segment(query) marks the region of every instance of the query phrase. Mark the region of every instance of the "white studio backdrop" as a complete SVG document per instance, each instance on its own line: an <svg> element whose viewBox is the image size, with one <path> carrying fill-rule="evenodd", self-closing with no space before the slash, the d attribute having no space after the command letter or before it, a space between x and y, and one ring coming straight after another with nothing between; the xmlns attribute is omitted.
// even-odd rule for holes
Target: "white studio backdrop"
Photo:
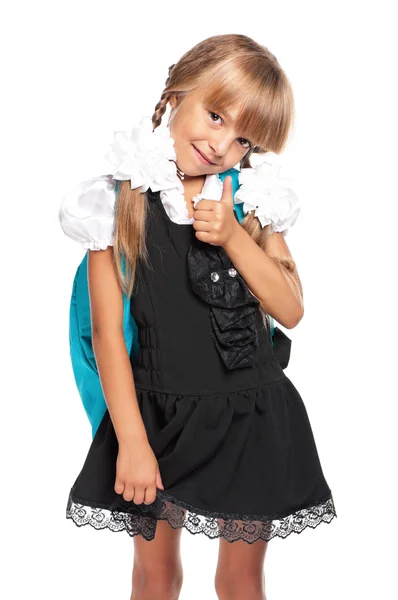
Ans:
<svg viewBox="0 0 398 600"><path fill-rule="evenodd" d="M270 600L343 600L397 597L393 543L396 530L394 512L388 507L397 496L396 475L396 310L397 140L396 37L391 2L281 2L255 1L248 4L225 2L139 4L125 1L97 2L85 0L53 3L42 1L14 3L2 8L1 31L3 92L1 101L2 199L2 353L3 411L1 440L3 519L1 535L3 562L0 596L9 600L31 597L43 600L130 599L133 541L127 534L78 528L64 517L68 492L82 466L91 441L91 431L78 396L69 359L68 314L73 277L85 251L62 233L57 216L61 197L69 187L86 178L108 172L104 154L117 129L131 129L143 115L151 115L163 89L169 66L198 41L219 33L243 33L269 48L276 56L292 82L297 107L294 134L280 159L294 181L303 208L286 240L297 263L304 290L305 316L296 329L285 331L292 340L292 356L286 373L300 392L308 412L325 475L333 493L338 517L330 523L270 542L265 559L266 591ZM182 600L216 600L213 583L219 542L183 531L182 542L184 573Z"/></svg>

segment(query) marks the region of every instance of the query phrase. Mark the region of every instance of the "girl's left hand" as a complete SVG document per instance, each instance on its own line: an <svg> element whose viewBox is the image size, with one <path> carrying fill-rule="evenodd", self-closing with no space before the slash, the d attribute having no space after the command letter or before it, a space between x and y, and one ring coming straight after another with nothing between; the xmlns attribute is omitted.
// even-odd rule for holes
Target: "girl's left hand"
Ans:
<svg viewBox="0 0 398 600"><path fill-rule="evenodd" d="M201 199L196 205L194 212L194 221L193 226L196 231L196 237L200 240L216 246L224 246L234 234L239 224L235 217L233 208L232 187L232 180L231 176L227 176L223 182L223 192L222 197L219 201L215 200Z"/></svg>

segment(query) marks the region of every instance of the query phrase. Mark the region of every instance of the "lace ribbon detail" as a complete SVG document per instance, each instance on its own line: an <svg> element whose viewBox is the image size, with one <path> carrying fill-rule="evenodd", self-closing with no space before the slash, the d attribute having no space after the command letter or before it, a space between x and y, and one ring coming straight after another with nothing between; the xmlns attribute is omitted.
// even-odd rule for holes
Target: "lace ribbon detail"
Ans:
<svg viewBox="0 0 398 600"><path fill-rule="evenodd" d="M231 543L240 540L250 543L260 540L268 541L275 537L285 538L293 532L300 533L308 527L314 528L323 522L329 523L337 516L332 495L322 500L318 504L301 509L287 516L275 515L268 516L260 515L249 515L234 513L227 514L199 510L172 497L162 490L157 490L157 498L151 505L139 504L125 501L122 497L116 499L109 508L95 508L74 501L70 493L66 511L66 518L71 519L78 526L89 525L97 529L108 529L112 531L125 531L131 536L140 535L149 541L155 537L157 520L166 520L173 529L183 527L193 534L202 533L211 539L222 538Z"/></svg>
<svg viewBox="0 0 398 600"><path fill-rule="evenodd" d="M196 239L188 251L187 256L188 271L193 291L204 301L209 304L212 327L212 335L218 351L225 365L229 369L247 367L252 365L254 351L258 346L258 337L254 315L261 303L251 293L241 275L237 272L227 254L221 246L213 246Z"/></svg>

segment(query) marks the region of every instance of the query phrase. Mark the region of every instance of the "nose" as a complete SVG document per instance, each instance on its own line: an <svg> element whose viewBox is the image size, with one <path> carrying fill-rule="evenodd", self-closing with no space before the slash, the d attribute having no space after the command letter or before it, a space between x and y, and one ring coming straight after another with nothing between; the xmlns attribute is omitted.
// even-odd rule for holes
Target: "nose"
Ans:
<svg viewBox="0 0 398 600"><path fill-rule="evenodd" d="M209 145L212 151L217 158L221 158L226 155L234 138L232 138L232 135L228 135L224 134L216 137L209 141Z"/></svg>

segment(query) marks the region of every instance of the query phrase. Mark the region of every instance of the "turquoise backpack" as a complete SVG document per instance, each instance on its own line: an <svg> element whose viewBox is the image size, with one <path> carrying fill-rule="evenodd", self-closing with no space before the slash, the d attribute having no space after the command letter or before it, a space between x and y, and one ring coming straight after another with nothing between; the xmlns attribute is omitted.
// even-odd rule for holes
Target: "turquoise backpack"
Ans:
<svg viewBox="0 0 398 600"><path fill-rule="evenodd" d="M86 413L91 425L93 439L107 408L97 368L92 342L91 320L89 294L87 271L89 250L87 251L75 274L70 304L69 329L70 354L75 381ZM123 292L123 325L126 348L133 363L137 360L140 347L138 341L138 330L135 321L130 312L130 301ZM229 174L232 178L233 196L239 187L238 170L233 168L218 175L223 182ZM243 203L233 205L240 223L244 217ZM268 315L270 321L271 339L273 344L274 329L273 319ZM125 273L125 264L122 257L122 268ZM118 184L114 190L118 193Z"/></svg>

